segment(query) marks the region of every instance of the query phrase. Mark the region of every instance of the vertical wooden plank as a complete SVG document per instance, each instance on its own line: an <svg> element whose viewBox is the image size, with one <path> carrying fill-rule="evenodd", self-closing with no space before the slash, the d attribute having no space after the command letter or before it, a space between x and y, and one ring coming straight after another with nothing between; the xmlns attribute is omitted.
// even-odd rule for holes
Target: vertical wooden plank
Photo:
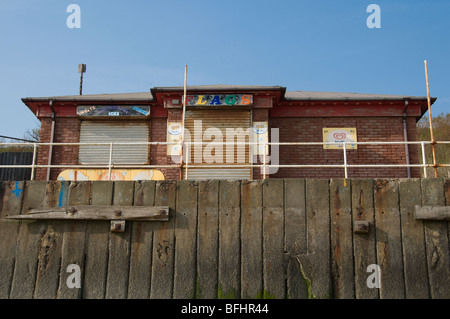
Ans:
<svg viewBox="0 0 450 319"><path fill-rule="evenodd" d="M83 287L83 298L88 299L101 299L105 298L106 283L108 263L108 252L110 228L110 221L90 221L87 223L86 238L86 256ZM107 181L91 181L91 205L111 205L113 198L113 182Z"/></svg>
<svg viewBox="0 0 450 319"><path fill-rule="evenodd" d="M330 233L329 194L329 181L324 179L306 179L306 195L307 233L307 238L308 256L304 257L304 273L305 277L310 283L310 287L309 298L316 298L323 299L332 297L330 269Z"/></svg>
<svg viewBox="0 0 450 319"><path fill-rule="evenodd" d="M450 297L450 276L449 243L447 225L448 222L440 221L424 221L427 261L431 298L436 299L445 299ZM422 179L422 205L430 205L445 206L444 185L443 178L429 178L427 179Z"/></svg>
<svg viewBox="0 0 450 319"><path fill-rule="evenodd" d="M107 278L105 299L125 299L128 293L128 289L130 246L131 228L129 223L127 223L124 232L115 232L110 234L109 245L109 254ZM123 206L129 206L133 204L134 186L134 181L114 181L114 190L113 205L118 207Z"/></svg>
<svg viewBox="0 0 450 319"><path fill-rule="evenodd" d="M306 216L305 179L287 179L284 181L285 193L285 251L288 257L286 268L286 273L287 297L294 299L306 299L308 296L307 290L308 288L304 279L303 280L299 262L299 256L307 253Z"/></svg>
<svg viewBox="0 0 450 319"><path fill-rule="evenodd" d="M217 272L218 260L218 202L219 180L205 180L199 181L198 204L198 227L197 250L197 273L196 298L217 299L217 280L218 276Z"/></svg>
<svg viewBox="0 0 450 319"><path fill-rule="evenodd" d="M7 299L10 295L11 286L13 277L16 248L18 232L20 221L7 220L4 218L8 215L16 215L20 214L23 197L24 181L18 181L16 182L2 182L2 188L0 192L1 195L0 226L0 299Z"/></svg>
<svg viewBox="0 0 450 319"><path fill-rule="evenodd" d="M399 191L397 181L392 179L376 179L374 198L375 198L375 214L376 236L377 260L381 271L380 282L380 298L385 299L401 299L405 298L405 294L403 266L403 258L401 243L399 201Z"/></svg>
<svg viewBox="0 0 450 319"><path fill-rule="evenodd" d="M444 184L445 200L446 206L450 206L450 179L446 179L444 180ZM448 239L449 251L450 249L450 221L448 221L447 224ZM450 250L449 253L450 255Z"/></svg>
<svg viewBox="0 0 450 319"><path fill-rule="evenodd" d="M142 299L149 298L150 294L152 255L153 232L155 225L153 222L132 222L132 226L130 258L130 269L128 293L128 298L133 299ZM140 181L135 183L134 206L154 206L155 197L156 181Z"/></svg>
<svg viewBox="0 0 450 319"><path fill-rule="evenodd" d="M61 253L64 225L64 221L47 221L48 225L40 240L40 247L38 257L38 269L34 294L34 298L39 299L56 299L59 282ZM49 181L46 186L45 203L45 207L57 207L66 205L68 192L69 182L57 181Z"/></svg>
<svg viewBox="0 0 450 319"><path fill-rule="evenodd" d="M332 179L330 182L330 204L331 226L331 265L333 289L333 297L340 299L351 299L355 298L354 274L353 259L353 247L352 243L353 237L351 200L351 180L337 179Z"/></svg>
<svg viewBox="0 0 450 319"><path fill-rule="evenodd" d="M267 179L263 185L263 247L264 293L263 297L270 298L284 299L286 297L285 276L284 236L284 187L282 179Z"/></svg>
<svg viewBox="0 0 450 319"><path fill-rule="evenodd" d="M176 209L175 228L175 236L176 240L175 251L174 284L173 299L190 299L195 298L196 272L196 257L197 235L197 201L198 191L197 182L186 180L177 181Z"/></svg>
<svg viewBox="0 0 450 319"><path fill-rule="evenodd" d="M155 198L155 206L169 206L170 211L169 216L169 221L165 222L159 222L155 228L153 236L152 271L150 293L150 298L155 299L167 299L172 298L173 294L174 260L174 232L176 204L176 181L158 181L157 184Z"/></svg>
<svg viewBox="0 0 450 319"><path fill-rule="evenodd" d="M405 290L406 298L413 299L424 299L429 298L429 288L427 275L427 271L423 222L415 220L414 215L415 205L421 205L421 183L420 179L400 179L399 184L401 227L403 251L405 283Z"/></svg>
<svg viewBox="0 0 450 319"><path fill-rule="evenodd" d="M241 187L241 298L259 298L263 297L263 271L262 240L262 181L243 181Z"/></svg>
<svg viewBox="0 0 450 319"><path fill-rule="evenodd" d="M35 285L38 261L38 256L40 245L40 239L47 226L46 221L21 221L19 228L19 232L17 240L15 267L10 296L11 299L31 298L33 297ZM29 209L36 208L42 208L45 204L45 194L47 181L27 181L23 190L24 194L22 209L20 214L26 214Z"/></svg>
<svg viewBox="0 0 450 319"><path fill-rule="evenodd" d="M64 299L72 299L81 298L83 286L80 288L69 288L67 284L67 279L72 273L67 271L69 265L77 265L81 271L81 277L83 277L84 271L84 266L86 225L86 221L64 221L64 230L62 248L60 279L57 296L57 298ZM91 182L70 182L68 196L68 205L89 205L90 201L90 196ZM83 278L81 278L81 282L83 282Z"/></svg>
<svg viewBox="0 0 450 319"><path fill-rule="evenodd" d="M354 234L353 238L355 283L355 294L357 299L375 299L379 297L379 292L377 288L369 288L367 285L367 279L370 273L367 273L367 267L372 264L377 264L376 256L375 239L374 210L374 201L373 197L374 187L374 183L373 179L352 179L352 214L353 222L358 221L368 221L370 226L368 234Z"/></svg>
<svg viewBox="0 0 450 319"><path fill-rule="evenodd" d="M227 299L233 299L240 298L240 181L222 180L219 185L219 238L218 283L218 298Z"/></svg>

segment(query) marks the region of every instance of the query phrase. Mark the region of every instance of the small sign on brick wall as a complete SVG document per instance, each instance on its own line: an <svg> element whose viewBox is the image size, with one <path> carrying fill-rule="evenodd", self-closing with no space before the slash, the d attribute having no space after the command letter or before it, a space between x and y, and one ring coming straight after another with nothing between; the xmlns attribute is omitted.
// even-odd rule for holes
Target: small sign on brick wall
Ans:
<svg viewBox="0 0 450 319"><path fill-rule="evenodd" d="M324 144L322 149L342 149L344 145L339 145L344 142L346 143L357 142L357 137L356 128L323 128L323 143L339 143L337 144ZM357 149L357 144L347 144L346 147L348 149Z"/></svg>

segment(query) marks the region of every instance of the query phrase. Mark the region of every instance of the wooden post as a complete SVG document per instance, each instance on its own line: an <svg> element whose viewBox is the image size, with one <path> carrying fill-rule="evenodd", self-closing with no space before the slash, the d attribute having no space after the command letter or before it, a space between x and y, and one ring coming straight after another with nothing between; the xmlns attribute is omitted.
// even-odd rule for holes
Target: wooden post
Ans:
<svg viewBox="0 0 450 319"><path fill-rule="evenodd" d="M436 153L435 155L435 142L433 132L432 124L431 103L429 86L428 73L427 62L426 60L424 61L425 65L426 84L427 90L427 97L428 109L429 117L430 133L430 137L432 144L433 165L434 168L435 178L437 178Z"/></svg>

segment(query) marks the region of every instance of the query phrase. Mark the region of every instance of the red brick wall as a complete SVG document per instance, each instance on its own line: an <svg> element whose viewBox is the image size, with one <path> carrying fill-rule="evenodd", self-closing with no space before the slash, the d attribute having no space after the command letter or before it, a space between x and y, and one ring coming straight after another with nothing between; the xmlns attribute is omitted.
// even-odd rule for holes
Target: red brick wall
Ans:
<svg viewBox="0 0 450 319"><path fill-rule="evenodd" d="M150 151L150 161L152 165L172 165L177 164L172 161L172 157L167 155L167 145L152 145ZM167 139L167 118L153 118L151 121L151 141L160 142L165 142ZM166 180L179 179L179 168L158 168L164 175Z"/></svg>
<svg viewBox="0 0 450 319"><path fill-rule="evenodd" d="M77 118L56 118L55 123L54 143L78 143L80 136L80 120ZM53 146L52 157L52 165L76 165L78 160L78 146ZM43 118L41 121L41 130L40 143L49 143L51 140L51 128L52 122L50 118ZM37 163L39 165L47 165L50 146L40 146L38 154ZM47 168L38 168L36 171L36 180L45 180L47 175ZM51 170L50 179L54 180L57 179L59 173L66 168L52 168Z"/></svg>
<svg viewBox="0 0 450 319"><path fill-rule="evenodd" d="M322 142L322 127L357 127L358 141L403 141L403 123L401 117L368 117L350 118L343 117L339 118L269 118L269 128L279 128L279 142ZM279 146L279 164L343 164L343 150L325 150L320 146ZM348 164L406 164L405 145L359 145L357 150L348 150L347 155ZM277 173L269 176L275 178L307 177L316 178L329 178L344 177L344 172L342 168L280 168ZM76 118L56 118L54 142L79 142L80 132L80 120ZM149 122L150 141L166 141L167 133L167 121L180 121L181 110L175 109L168 112L168 118L162 117L151 118ZM348 168L348 177L407 177L407 168ZM78 146L53 146L52 164L65 165L78 165ZM175 165L171 157L167 155L167 145L155 145L150 147L150 165ZM42 118L41 123L41 142L50 142L51 118ZM407 118L408 139L412 141L416 139L416 122L414 117ZM47 165L49 146L40 146L37 161L38 165ZM179 168L160 168L166 179L179 179ZM415 145L409 145L410 163L419 163L419 147ZM47 168L37 168L36 173L36 180L46 180ZM254 120L263 120L269 117L266 110L254 113ZM50 179L56 179L58 175L64 168L53 168L51 174ZM412 168L412 177L420 177L420 169ZM261 178L260 169L254 169L254 179Z"/></svg>
<svg viewBox="0 0 450 319"><path fill-rule="evenodd" d="M279 142L322 142L322 128L329 127L357 127L358 142L373 141L404 141L402 117L383 117L337 118L271 118L269 127L279 129ZM316 146L279 146L279 164L327 164L343 164L343 150L324 150L321 144ZM358 145L358 150L348 150L347 155L348 164L406 164L405 145ZM344 168L280 168L277 173L270 176L274 178L306 177L311 178L333 178L344 177ZM348 178L363 177L407 177L407 168L376 168L348 168ZM408 123L408 136L411 141L416 139L415 118L409 118ZM411 163L418 163L417 147L410 147ZM419 177L419 169L412 169L412 177Z"/></svg>

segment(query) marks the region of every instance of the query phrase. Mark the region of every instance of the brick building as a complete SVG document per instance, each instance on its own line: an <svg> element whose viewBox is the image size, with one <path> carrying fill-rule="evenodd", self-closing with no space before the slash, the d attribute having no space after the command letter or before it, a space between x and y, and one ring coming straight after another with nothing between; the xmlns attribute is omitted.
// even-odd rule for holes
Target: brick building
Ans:
<svg viewBox="0 0 450 319"><path fill-rule="evenodd" d="M178 167L180 149L174 144L137 144L149 142L178 142L181 136L183 87L154 87L149 92L24 98L22 100L41 122L41 143L123 143L115 145L111 155L108 145L40 145L37 160L38 165L59 165L53 168L39 167L36 171L36 179L67 179L67 170L72 170L71 179L104 179L106 169L95 166L108 164L110 156L115 170L123 170L122 175L137 179L178 179L182 176L191 179L217 178L260 179L264 173L260 167L247 167L252 163L260 164L264 154L271 163L281 165L265 171L265 178L313 177L318 178L344 177L342 167L286 167L282 165L342 165L344 158L342 144L321 144L325 142L337 143L346 142L348 164L384 165L393 164L419 164L419 148L415 145L392 144L378 145L351 144L351 142L392 142L417 141L416 123L427 110L427 97L346 93L291 91L279 86L251 86L207 85L208 86L187 86L185 122L186 130L185 141L204 142L203 146L195 143L183 151L189 164L187 171ZM348 177L420 177L419 168L391 167L353 167L348 169ZM279 142L280 145L245 145L241 143L256 142ZM144 169L139 165L152 165L146 168L153 172L150 177L142 173ZM311 143L319 143L315 145L287 145L282 143ZM88 171L96 172L89 176Z"/></svg>

